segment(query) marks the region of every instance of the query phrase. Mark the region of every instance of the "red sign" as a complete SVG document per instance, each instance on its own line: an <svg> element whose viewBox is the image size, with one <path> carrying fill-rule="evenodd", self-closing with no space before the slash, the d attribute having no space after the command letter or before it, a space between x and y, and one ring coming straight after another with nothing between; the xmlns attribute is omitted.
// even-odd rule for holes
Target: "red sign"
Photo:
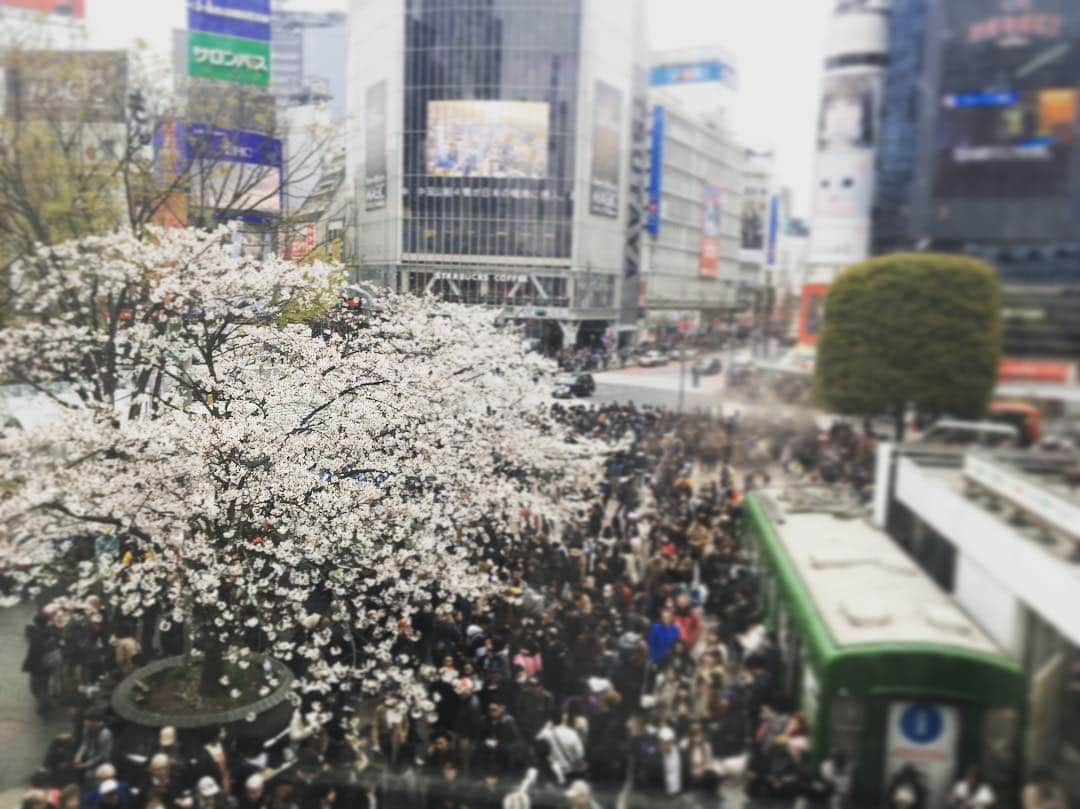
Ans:
<svg viewBox="0 0 1080 809"><path fill-rule="evenodd" d="M719 270L720 244L721 190L719 186L706 181L704 188L702 237L700 241L699 274L701 278L716 279Z"/></svg>
<svg viewBox="0 0 1080 809"><path fill-rule="evenodd" d="M309 222L305 227L304 235L300 238L294 239L290 242L288 251L289 257L293 260L299 260L305 257L314 249L316 240L315 231L315 225Z"/></svg>
<svg viewBox="0 0 1080 809"><path fill-rule="evenodd" d="M0 6L16 7L44 13L54 13L77 17L85 17L85 0L0 0Z"/></svg>
<svg viewBox="0 0 1080 809"><path fill-rule="evenodd" d="M1067 362L1009 359L1004 359L999 366L999 382L1035 382L1068 383L1075 380L1076 369L1074 364Z"/></svg>
<svg viewBox="0 0 1080 809"><path fill-rule="evenodd" d="M799 322L799 343L813 345L817 342L820 331L822 327L825 313L824 308L825 300L829 287L824 284L808 284L803 286Z"/></svg>

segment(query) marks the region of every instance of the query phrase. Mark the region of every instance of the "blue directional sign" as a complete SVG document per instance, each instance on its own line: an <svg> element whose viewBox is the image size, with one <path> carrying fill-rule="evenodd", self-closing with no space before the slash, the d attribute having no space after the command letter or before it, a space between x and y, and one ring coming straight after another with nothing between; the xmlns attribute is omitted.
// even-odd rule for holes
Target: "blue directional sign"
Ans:
<svg viewBox="0 0 1080 809"><path fill-rule="evenodd" d="M899 719L900 728L904 736L913 743L923 745L929 744L937 740L941 736L945 723L941 710L935 705L924 703L913 703L904 710Z"/></svg>

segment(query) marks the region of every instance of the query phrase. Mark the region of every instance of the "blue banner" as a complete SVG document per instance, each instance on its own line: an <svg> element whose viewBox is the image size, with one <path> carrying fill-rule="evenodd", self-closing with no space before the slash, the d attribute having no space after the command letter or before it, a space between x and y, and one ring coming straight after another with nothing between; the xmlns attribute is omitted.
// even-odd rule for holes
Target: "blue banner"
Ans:
<svg viewBox="0 0 1080 809"><path fill-rule="evenodd" d="M260 22L247 19L225 16L189 9L188 16L188 26L190 30L261 41L271 41L271 27L269 22Z"/></svg>
<svg viewBox="0 0 1080 809"><path fill-rule="evenodd" d="M271 0L188 0L189 10L196 9L213 13L218 13L222 10L229 10L269 16L271 12Z"/></svg>
<svg viewBox="0 0 1080 809"><path fill-rule="evenodd" d="M774 266L776 262L777 243L779 230L779 200L778 196L774 195L770 197L769 225L767 241L767 266Z"/></svg>
<svg viewBox="0 0 1080 809"><path fill-rule="evenodd" d="M193 124L186 127L182 141L185 159L191 159L236 162L258 165L280 167L282 163L282 145L280 140L259 133L244 131L209 127L201 124Z"/></svg>
<svg viewBox="0 0 1080 809"><path fill-rule="evenodd" d="M713 82L726 84L731 87L735 87L735 72L730 66L718 61L708 61L696 63L685 63L659 66L651 68L650 81L651 86L662 86L691 83L708 83Z"/></svg>
<svg viewBox="0 0 1080 809"><path fill-rule="evenodd" d="M649 198L646 224L645 228L647 232L654 236L658 235L660 229L663 164L663 147L665 131L666 114L664 107L657 105L653 107L649 186Z"/></svg>

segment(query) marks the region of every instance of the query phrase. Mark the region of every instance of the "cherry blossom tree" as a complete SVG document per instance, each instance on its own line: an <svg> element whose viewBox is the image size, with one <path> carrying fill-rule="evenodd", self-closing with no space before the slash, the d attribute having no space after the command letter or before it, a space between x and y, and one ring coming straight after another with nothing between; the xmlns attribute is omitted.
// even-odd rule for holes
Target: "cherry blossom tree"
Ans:
<svg viewBox="0 0 1080 809"><path fill-rule="evenodd" d="M256 261L233 254L227 232L152 231L148 240L121 233L44 248L14 268L20 326L0 332L4 375L40 389L64 407L64 418L44 431L8 431L1 445L8 494L0 504L0 561L11 592L63 584L77 597L95 594L127 616L185 627L190 642L205 658L204 687L223 681L222 662L264 654L292 665L309 688L376 691L391 687L419 701L424 691L406 640L415 615L460 598L483 599L498 590L497 545L514 541L522 508L560 520L581 506L571 495L596 482L595 446L571 442L547 414L541 380L552 370L489 312L370 289L362 313L348 315L347 327L318 335L283 314L308 307L339 282L336 268L317 262ZM114 539L106 553L87 552L104 534Z"/></svg>

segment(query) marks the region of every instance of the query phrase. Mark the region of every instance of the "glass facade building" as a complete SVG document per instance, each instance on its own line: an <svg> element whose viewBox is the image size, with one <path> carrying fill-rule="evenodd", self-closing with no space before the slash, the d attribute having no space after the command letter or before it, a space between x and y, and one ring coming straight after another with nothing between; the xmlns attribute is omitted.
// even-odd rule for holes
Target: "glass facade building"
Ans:
<svg viewBox="0 0 1080 809"><path fill-rule="evenodd" d="M517 0L408 0L406 10L404 142L402 247L406 254L569 258L571 254L581 0L550 0L542 4Z"/></svg>

